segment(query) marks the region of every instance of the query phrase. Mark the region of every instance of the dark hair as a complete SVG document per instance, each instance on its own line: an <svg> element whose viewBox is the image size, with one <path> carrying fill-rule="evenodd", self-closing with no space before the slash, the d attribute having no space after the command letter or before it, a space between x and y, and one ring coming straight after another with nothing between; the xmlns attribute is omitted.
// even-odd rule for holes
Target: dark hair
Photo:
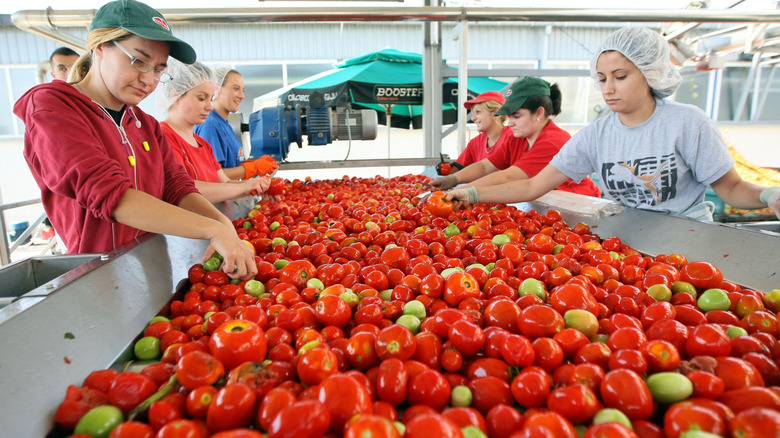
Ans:
<svg viewBox="0 0 780 438"><path fill-rule="evenodd" d="M50 56L50 63L55 55L68 56L72 56L74 55L79 56L79 54L73 50L65 46L55 49Z"/></svg>
<svg viewBox="0 0 780 438"><path fill-rule="evenodd" d="M550 96L539 96L529 97L520 108L526 109L533 113L537 111L540 107L544 108L546 117L555 116L561 113L562 94L557 83L550 86Z"/></svg>

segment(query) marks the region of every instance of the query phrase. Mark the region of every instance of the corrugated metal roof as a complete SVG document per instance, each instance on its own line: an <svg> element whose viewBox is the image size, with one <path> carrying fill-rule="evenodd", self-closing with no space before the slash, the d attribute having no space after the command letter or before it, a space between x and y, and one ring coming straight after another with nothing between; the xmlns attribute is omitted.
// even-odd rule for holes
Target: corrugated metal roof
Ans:
<svg viewBox="0 0 780 438"><path fill-rule="evenodd" d="M177 36L191 43L198 53L199 60L208 61L255 61L325 59L341 59L353 57L389 46L402 50L421 53L423 49L423 25L419 23L267 23L178 25L174 30ZM542 56L546 23L470 23L468 58L501 60L538 59ZM590 51L595 50L608 33L621 26L574 25L555 23L549 36L548 58L552 60L590 59ZM57 45L47 39L18 29L11 25L1 25L0 30L0 64L34 64L47 59ZM460 42L452 40L453 23L442 23L442 52L445 59L458 59L460 50ZM87 30L80 28L68 28L62 30L85 41Z"/></svg>

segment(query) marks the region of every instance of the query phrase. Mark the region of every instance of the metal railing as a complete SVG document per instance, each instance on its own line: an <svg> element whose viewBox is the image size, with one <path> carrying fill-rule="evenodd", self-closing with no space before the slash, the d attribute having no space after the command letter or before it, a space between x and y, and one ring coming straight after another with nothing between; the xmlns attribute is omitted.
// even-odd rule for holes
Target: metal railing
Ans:
<svg viewBox="0 0 780 438"><path fill-rule="evenodd" d="M0 266L4 266L11 263L11 254L28 239L37 228L47 217L45 212L33 221L16 239L9 247L7 235L7 227L5 217L5 211L13 209L41 203L41 198L5 204L0 204L0 232L2 232L2 237L0 240ZM49 251L53 247L56 242L56 238L50 238L40 254L42 255Z"/></svg>

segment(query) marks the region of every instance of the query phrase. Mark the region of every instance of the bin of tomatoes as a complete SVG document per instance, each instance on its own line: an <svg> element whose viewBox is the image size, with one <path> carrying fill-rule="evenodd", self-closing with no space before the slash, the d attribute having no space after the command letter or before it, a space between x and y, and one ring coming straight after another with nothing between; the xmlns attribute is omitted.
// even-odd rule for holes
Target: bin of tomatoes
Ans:
<svg viewBox="0 0 780 438"><path fill-rule="evenodd" d="M646 257L612 236L601 239L585 223L566 224L558 211L522 211L510 206L481 204L456 212L436 198L431 206L415 205L428 178L410 175L394 178L347 178L318 181L286 181L283 202L262 201L242 220L236 221L237 233L256 250L257 276L236 284L219 271L219 259L191 267L184 297L171 303L169 315L151 321L135 348L140 358L160 360L138 372L95 371L79 386L71 386L54 416L58 425L54 434L105 437L493 437L780 437L780 346L776 313L780 307L780 290L753 291L728 281L716 266L674 254Z"/></svg>

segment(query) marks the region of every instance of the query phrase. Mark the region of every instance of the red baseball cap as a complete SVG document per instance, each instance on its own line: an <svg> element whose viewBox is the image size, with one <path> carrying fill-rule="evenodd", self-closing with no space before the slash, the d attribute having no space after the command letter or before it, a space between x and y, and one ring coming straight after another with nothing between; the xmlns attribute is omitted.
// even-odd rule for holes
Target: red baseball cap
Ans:
<svg viewBox="0 0 780 438"><path fill-rule="evenodd" d="M464 107L470 110L475 104L484 102L489 101L494 101L502 105L506 102L506 97L498 91L487 91L470 100L464 102Z"/></svg>

